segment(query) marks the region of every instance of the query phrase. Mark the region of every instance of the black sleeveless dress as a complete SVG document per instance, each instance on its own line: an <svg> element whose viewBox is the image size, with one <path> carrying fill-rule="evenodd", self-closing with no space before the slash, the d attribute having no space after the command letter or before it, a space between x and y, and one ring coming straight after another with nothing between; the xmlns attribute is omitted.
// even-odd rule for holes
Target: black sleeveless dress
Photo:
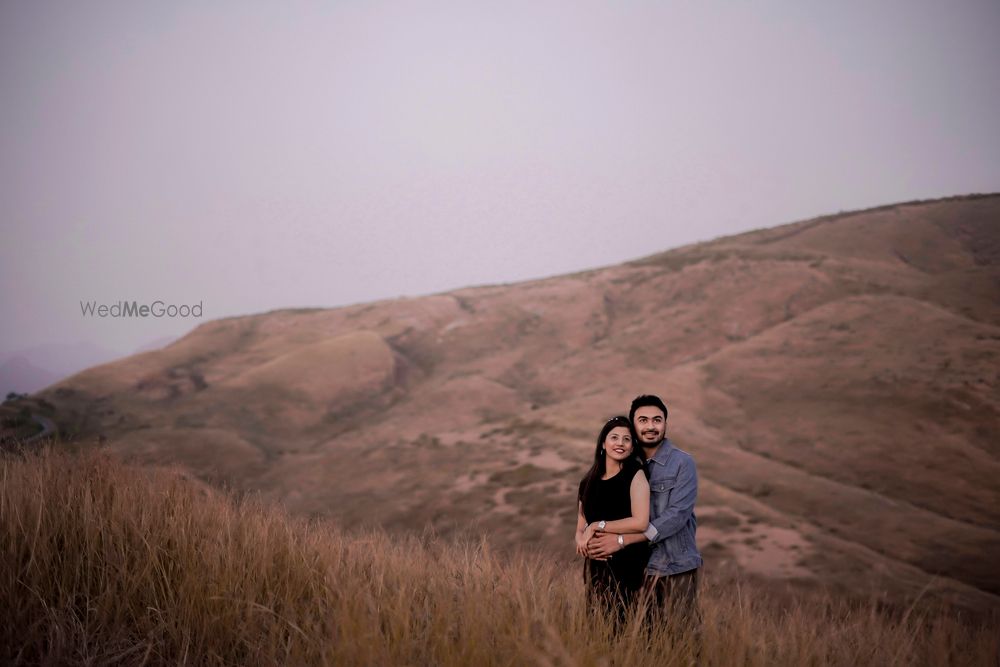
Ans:
<svg viewBox="0 0 1000 667"><path fill-rule="evenodd" d="M586 559L584 565L584 578L587 588L588 599L592 605L602 605L606 610L615 612L622 621L628 608L632 605L641 586L650 551L646 541L628 546L612 555L608 561ZM583 509L584 516L588 523L603 520L609 521L632 517L630 487L635 474L645 474L642 465L633 457L624 462L621 470L608 480L595 479ZM586 478L580 483L579 498L582 502L586 482Z"/></svg>

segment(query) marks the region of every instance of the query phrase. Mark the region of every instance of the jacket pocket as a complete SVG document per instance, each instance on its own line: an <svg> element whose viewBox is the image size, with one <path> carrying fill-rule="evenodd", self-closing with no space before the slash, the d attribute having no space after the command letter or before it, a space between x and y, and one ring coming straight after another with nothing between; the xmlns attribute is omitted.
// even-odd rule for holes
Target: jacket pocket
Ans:
<svg viewBox="0 0 1000 667"><path fill-rule="evenodd" d="M650 481L652 513L653 518L665 512L669 505L670 496L672 491L677 484L677 475L671 477L653 480Z"/></svg>
<svg viewBox="0 0 1000 667"><path fill-rule="evenodd" d="M675 487L677 482L677 475L671 477L655 480L650 482L650 487L652 492L666 492Z"/></svg>
<svg viewBox="0 0 1000 667"><path fill-rule="evenodd" d="M662 550L664 559L667 567L681 565L689 564L698 558L699 554L695 546L693 537L686 526L676 533L664 539Z"/></svg>

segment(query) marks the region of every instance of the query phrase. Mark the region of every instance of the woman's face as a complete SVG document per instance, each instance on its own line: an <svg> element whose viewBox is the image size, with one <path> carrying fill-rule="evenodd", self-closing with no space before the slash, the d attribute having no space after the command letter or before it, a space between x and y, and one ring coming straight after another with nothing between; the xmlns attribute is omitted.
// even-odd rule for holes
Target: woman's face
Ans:
<svg viewBox="0 0 1000 667"><path fill-rule="evenodd" d="M621 462L627 459L632 453L633 449L633 445L629 429L623 426L619 426L612 429L606 437L604 444L606 455L614 460Z"/></svg>

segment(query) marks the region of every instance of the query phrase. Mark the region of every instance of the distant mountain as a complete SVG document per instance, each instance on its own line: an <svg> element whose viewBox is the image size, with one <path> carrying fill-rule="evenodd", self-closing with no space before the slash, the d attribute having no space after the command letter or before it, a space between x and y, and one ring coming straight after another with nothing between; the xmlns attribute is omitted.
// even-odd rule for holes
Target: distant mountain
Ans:
<svg viewBox="0 0 1000 667"><path fill-rule="evenodd" d="M88 370L43 391L64 432L107 437L110 447L148 464L181 464L206 480L258 491L300 513L329 515L348 525L375 523L396 531L483 529L501 546L541 547L569 560L577 484L593 455L594 438L606 418L626 411L631 397L648 391L662 395L671 409L667 432L699 465L698 539L710 570L730 570L800 585L825 584L847 593L939 597L978 607L1000 607L1000 483L1000 195L908 203L828 216L678 248L629 263L549 279L330 309L284 310L206 322L172 345Z"/></svg>
<svg viewBox="0 0 1000 667"><path fill-rule="evenodd" d="M78 342L74 343L48 343L17 351L0 357L0 388L5 396L8 392L31 393L88 368L122 357L124 355L89 342ZM164 336L136 348L134 354L161 348L176 340L178 336Z"/></svg>
<svg viewBox="0 0 1000 667"><path fill-rule="evenodd" d="M7 359L0 364L0 400L10 392L21 393L31 393L51 384L63 377L46 369L35 366L23 356L18 355Z"/></svg>
<svg viewBox="0 0 1000 667"><path fill-rule="evenodd" d="M76 342L74 343L47 343L11 352L3 356L0 362L0 388L3 392L14 391L21 393L37 391L60 379L92 366L115 359L121 355L90 342Z"/></svg>

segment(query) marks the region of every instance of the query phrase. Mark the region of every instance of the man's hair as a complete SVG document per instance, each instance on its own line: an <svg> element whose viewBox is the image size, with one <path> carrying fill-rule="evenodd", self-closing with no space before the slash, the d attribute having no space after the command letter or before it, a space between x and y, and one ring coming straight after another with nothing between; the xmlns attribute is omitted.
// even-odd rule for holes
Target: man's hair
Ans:
<svg viewBox="0 0 1000 667"><path fill-rule="evenodd" d="M629 421L634 423L634 417L637 410L642 407L652 406L658 408L663 412L664 420L666 421L668 414L667 408L663 402L658 396L652 395L639 395L632 401L629 416Z"/></svg>

